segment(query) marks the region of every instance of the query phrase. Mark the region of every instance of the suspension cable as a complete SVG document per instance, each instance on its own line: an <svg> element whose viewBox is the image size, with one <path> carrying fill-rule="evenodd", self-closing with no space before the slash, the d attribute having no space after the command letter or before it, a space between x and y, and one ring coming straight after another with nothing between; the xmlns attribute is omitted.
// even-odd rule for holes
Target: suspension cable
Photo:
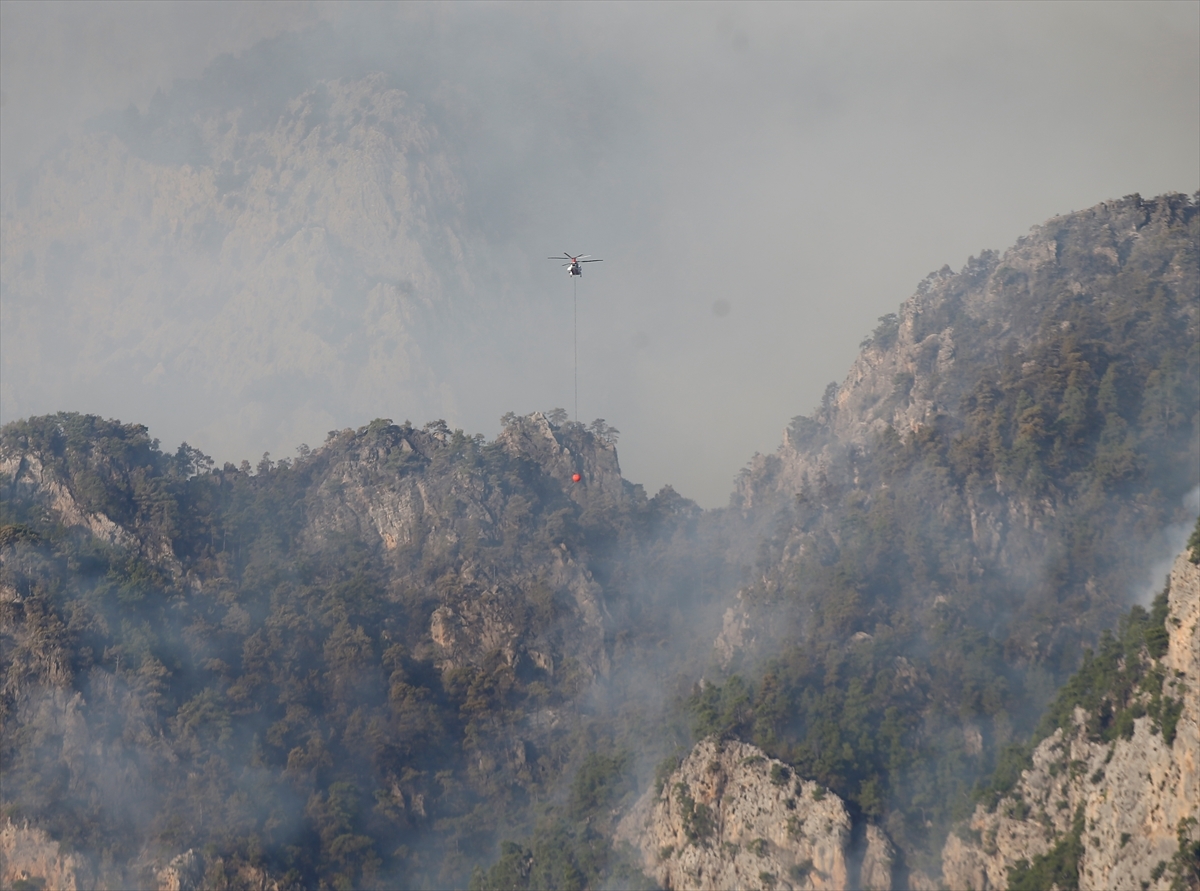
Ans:
<svg viewBox="0 0 1200 891"><path fill-rule="evenodd" d="M575 424L580 423L580 281L577 276L571 275L571 303L575 313Z"/></svg>

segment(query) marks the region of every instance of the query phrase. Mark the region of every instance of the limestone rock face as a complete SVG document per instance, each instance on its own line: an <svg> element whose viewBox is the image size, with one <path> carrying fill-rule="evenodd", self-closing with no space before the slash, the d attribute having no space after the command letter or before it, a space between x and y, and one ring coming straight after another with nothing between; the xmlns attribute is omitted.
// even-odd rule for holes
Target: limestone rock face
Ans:
<svg viewBox="0 0 1200 891"><path fill-rule="evenodd" d="M872 437L890 426L903 436L941 415L955 416L973 379L956 370L967 356L971 365L999 365L1003 354L1026 347L1045 334L1038 330L1045 308L1039 304L1038 291L1048 282L1059 282L1074 295L1098 289L1127 263L1138 260L1138 242L1154 238L1178 223L1178 212L1190 213L1187 195L1169 195L1152 202L1127 199L1103 203L1085 212L1049 220L1004 252L984 251L956 273L947 266L927 277L894 317L865 342L843 383L835 387L811 423L786 431L777 455L754 458L762 469L774 459L780 463L764 477L752 473L740 479L737 497L747 506L771 487L793 494L806 486L816 492L823 477L854 475L853 449L867 447ZM1164 286L1188 295L1196 291L1196 270L1175 266L1161 273Z"/></svg>
<svg viewBox="0 0 1200 891"><path fill-rule="evenodd" d="M813 782L799 779L782 762L768 758L757 747L736 741L709 738L700 742L657 792L649 790L617 827L617 837L641 851L644 871L669 889L777 888L782 889L841 889L851 887L853 866L849 855L852 823L842 799ZM875 827L868 827L859 887L877 889L892 888L892 847L884 834Z"/></svg>
<svg viewBox="0 0 1200 891"><path fill-rule="evenodd" d="M173 552L171 542L164 536L148 530L130 528L101 511L89 509L81 503L66 480L49 465L48 456L16 448L0 447L0 479L4 479L4 498L9 499L26 499L38 502L54 515L63 526L83 531L105 543L131 549L174 574L180 572L180 565Z"/></svg>
<svg viewBox="0 0 1200 891"><path fill-rule="evenodd" d="M521 529L531 507L522 496L508 498L486 485L481 475L468 469L444 469L451 434L432 424L424 430L381 426L374 436L351 438L310 492L306 536L315 544L343 532L376 539L400 563L417 550L425 554L449 552L466 537L501 539ZM511 667L524 660L551 675L566 662L590 677L609 672L609 658L603 644L610 619L603 591L561 541L552 541L536 553L527 554L519 570L496 574L491 567L464 560L455 575L437 586L438 604L429 615L429 635L437 662L445 669L480 662L498 651ZM627 498L614 446L578 429L552 426L541 412L511 420L496 445L533 464L548 488L581 504ZM527 608L530 598L560 612L562 621L548 624ZM418 472L433 463L444 467L440 472ZM578 484L570 478L576 471L582 476Z"/></svg>
<svg viewBox="0 0 1200 891"><path fill-rule="evenodd" d="M493 584L477 576L472 567L465 567L458 579L459 586L442 592L441 603L430 616L430 637L435 647L438 664L444 669L480 663L497 650L511 667L524 660L551 676L566 663L590 676L607 675L611 664L602 642L609 622L602 590L576 562L562 553L551 554L543 571ZM530 621L525 599L532 588L569 608L569 621L557 629L535 628Z"/></svg>
<svg viewBox="0 0 1200 891"><path fill-rule="evenodd" d="M189 850L171 859L166 865L155 871L155 877L159 891L200 891L203 887L203 860L193 849Z"/></svg>
<svg viewBox="0 0 1200 891"><path fill-rule="evenodd" d="M1178 849L1180 824L1200 813L1200 633L1200 568L1181 555L1171 570L1168 619L1169 649L1160 662L1168 671L1163 691L1184 703L1172 744L1168 745L1147 716L1137 719L1132 737L1109 743L1089 741L1083 727L1089 715L1077 708L1072 732L1057 731L1036 748L1032 767L992 813L979 805L962 834L950 834L943 852L943 876L948 887L990 891L1007 887L1009 867L1049 851L1071 831L1075 813L1082 807L1083 824L1079 879L1080 889L1165 889L1172 886L1172 872L1155 868L1171 861ZM1194 824L1182 828L1194 839L1198 833Z"/></svg>
<svg viewBox="0 0 1200 891"><path fill-rule="evenodd" d="M615 447L611 442L598 438L589 442L586 448L581 440L579 424L565 424L556 428L541 411L525 417L513 419L497 438L511 454L525 457L537 463L543 472L566 485L569 496L579 503L604 501L619 503L627 498ZM572 478L577 472L581 478L577 484Z"/></svg>
<svg viewBox="0 0 1200 891"><path fill-rule="evenodd" d="M884 832L877 826L871 824L866 827L866 845L860 871L859 887L866 891L890 891L894 886L893 877L896 851L894 846Z"/></svg>
<svg viewBox="0 0 1200 891"><path fill-rule="evenodd" d="M62 853L58 842L54 841L42 830L15 824L9 819L0 828L0 883L6 888L21 880L43 880L44 887L61 891L74 891L91 886L91 877L85 863L75 855Z"/></svg>
<svg viewBox="0 0 1200 891"><path fill-rule="evenodd" d="M64 526L81 528L108 544L128 545L133 543L133 537L105 514L86 510L76 500L66 485L44 465L40 455L24 453L6 450L0 451L0 474L7 478L12 489L8 495L42 500L60 519Z"/></svg>
<svg viewBox="0 0 1200 891"><path fill-rule="evenodd" d="M880 496L872 486L884 442L906 441L923 430L961 431L968 423L970 398L976 387L999 378L1009 356L1031 357L1056 338L1074 336L1073 322L1056 305L1063 293L1102 307L1119 276L1145 267L1177 303L1180 330L1196 330L1199 286L1195 264L1154 260L1155 244L1183 244L1197 211L1187 195L1166 195L1148 202L1134 196L1045 222L1005 252L986 251L956 272L946 267L921 281L915 293L866 340L844 381L830 385L820 406L808 417L794 418L775 453L756 455L738 480L731 504L764 536L778 536L778 575L805 556L837 554L840 544L838 523L827 520L856 489L870 500ZM1065 505L1053 495L1035 499L1019 494L999 473L996 478L961 490L962 506L943 504L941 512L966 527L973 570L996 571L1020 591L1035 586L1042 578L1028 567L1042 567L1051 528ZM724 666L772 649L777 604L760 614L743 600L732 604L715 655ZM778 516L804 516L782 537L777 531ZM939 592L931 587L919 608L933 612ZM1178 496L1195 485L1195 476L1181 471ZM771 597L769 580L764 580L758 599ZM1037 370L1027 362L1019 366L1022 374Z"/></svg>

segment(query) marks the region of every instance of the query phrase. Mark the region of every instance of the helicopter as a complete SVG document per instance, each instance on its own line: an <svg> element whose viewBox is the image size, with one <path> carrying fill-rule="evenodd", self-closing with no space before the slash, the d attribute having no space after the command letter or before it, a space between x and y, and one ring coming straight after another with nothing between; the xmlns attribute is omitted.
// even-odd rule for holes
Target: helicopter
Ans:
<svg viewBox="0 0 1200 891"><path fill-rule="evenodd" d="M591 255L585 255L573 256L565 252L562 257L551 257L547 259L558 260L566 259L568 261L562 265L565 267L569 267L568 272L569 276L582 277L582 271L581 264L589 262L602 262L602 259L588 259Z"/></svg>

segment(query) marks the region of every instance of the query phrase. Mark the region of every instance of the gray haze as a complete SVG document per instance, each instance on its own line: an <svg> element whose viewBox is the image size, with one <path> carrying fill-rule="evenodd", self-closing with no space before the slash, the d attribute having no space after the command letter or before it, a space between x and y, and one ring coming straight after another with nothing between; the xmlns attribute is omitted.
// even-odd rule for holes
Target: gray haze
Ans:
<svg viewBox="0 0 1200 891"><path fill-rule="evenodd" d="M222 461L288 454L299 441L320 442L330 427L360 425L377 415L422 422L438 415L465 429L493 434L500 414L571 405L571 283L546 256L566 250L600 255L580 284L580 420L602 417L620 429L623 473L652 491L666 482L708 507L725 502L735 474L754 452L774 449L789 418L812 409L829 379L840 379L877 316L895 309L926 273L989 248L1004 249L1036 222L1128 193L1194 192L1200 185L1200 6L1196 3L1004 4L469 5L374 7L313 3L27 4L0 5L4 199L43 156L84 132L85 121L106 110L148 106L156 91L200 74L214 58L297 29L363 49L364 71L314 71L318 77L363 76L394 42L399 87L418 99L462 108L471 125L440 128L461 160L464 283L444 289L449 308L414 334L430 369L420 388L350 406L335 393L265 428L227 420L196 422L177 389L100 376L83 386L51 351L3 385L2 421L66 408L146 423L166 444L185 439ZM3 346L34 334L21 328L5 287ZM251 316L248 325L271 326L270 316Z"/></svg>

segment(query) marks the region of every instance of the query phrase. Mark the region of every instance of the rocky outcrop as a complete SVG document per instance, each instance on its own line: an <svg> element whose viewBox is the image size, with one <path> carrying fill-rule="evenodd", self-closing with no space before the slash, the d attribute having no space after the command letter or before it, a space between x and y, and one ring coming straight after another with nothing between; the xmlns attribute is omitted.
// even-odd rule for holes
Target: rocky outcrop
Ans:
<svg viewBox="0 0 1200 891"><path fill-rule="evenodd" d="M7 820L0 828L0 882L6 889L21 881L28 882L33 887L42 887L56 891L72 891L92 887L91 873L85 860L76 854L63 852L58 842L53 840L42 830Z"/></svg>
<svg viewBox="0 0 1200 891"><path fill-rule="evenodd" d="M135 537L105 514L86 510L77 502L67 485L52 471L45 466L39 455L4 451L0 453L0 478L4 478L10 490L7 494L9 498L26 498L41 501L68 528L80 528L108 544L128 546L136 543Z"/></svg>
<svg viewBox="0 0 1200 891"><path fill-rule="evenodd" d="M110 864L107 871L97 870L91 859L83 854L66 852L42 830L8 820L0 828L0 888L40 888L46 891L80 891L84 889L137 887L165 891L203 891L207 886L205 857L192 849L165 860L140 860L124 871L120 865ZM216 874L232 880L230 886L255 891L280 891L279 881L260 869L244 866L231 877L218 857L214 862Z"/></svg>
<svg viewBox="0 0 1200 891"><path fill-rule="evenodd" d="M1171 867L1182 839L1200 837L1194 820L1200 813L1200 631L1200 568L1181 555L1171 571L1168 622L1169 647L1159 664L1167 670L1162 694L1183 702L1170 744L1148 716L1136 719L1131 738L1107 743L1090 740L1086 728L1090 715L1077 708L1073 727L1065 733L1061 728L1035 748L1032 767L991 812L980 804L967 825L949 837L943 852L943 876L948 887L990 891L1008 886L1009 872L1019 861L1032 862L1074 835L1079 845L1078 878L1080 889L1168 889L1176 879Z"/></svg>
<svg viewBox="0 0 1200 891"><path fill-rule="evenodd" d="M132 551L176 577L183 570L167 534L139 499L147 476L159 475L161 468L140 464L150 443L144 427L100 421L105 433L116 433L126 438L121 444L127 451L116 460L102 449L87 447L80 449L74 440L80 431L64 429L63 414L56 421L56 434L50 442L33 442L18 430L0 440L0 497L7 501L32 503L63 527L86 534L108 545ZM114 508L125 508L126 517L114 512Z"/></svg>
<svg viewBox="0 0 1200 891"><path fill-rule="evenodd" d="M430 615L430 632L438 665L444 669L483 662L496 652L514 669L523 660L551 677L565 664L582 671L588 677L607 675L611 664L603 643L609 622L602 589L590 578L587 571L561 550L549 553L547 563L539 571L510 578L499 584L488 582L476 575L475 566L465 566L452 586L444 588L439 599L443 602ZM564 619L554 627L542 627L530 613L528 601L530 596L554 603Z"/></svg>
<svg viewBox="0 0 1200 891"><path fill-rule="evenodd" d="M622 479L615 445L600 436L588 436L581 425L570 422L555 426L541 411L525 417L511 417L497 439L511 454L534 461L545 474L563 484L572 499L583 504L607 500L614 504L626 501L628 484ZM577 482L573 478L575 473L581 477Z"/></svg>
<svg viewBox="0 0 1200 891"><path fill-rule="evenodd" d="M204 886L204 877L203 860L193 849L189 850L173 858L165 865L155 871L155 878L157 885L157 891L200 891Z"/></svg>
<svg viewBox="0 0 1200 891"><path fill-rule="evenodd" d="M891 891L895 886L896 849L883 830L873 824L868 824L865 830L865 847L859 871L859 879L857 886L865 891Z"/></svg>
<svg viewBox="0 0 1200 891"><path fill-rule="evenodd" d="M870 447L873 439L890 428L904 436L940 418L953 424L960 419L962 400L976 381L960 367L1000 367L1005 356L1026 348L1044 336L1045 294L1102 295L1114 275L1130 262L1143 262L1138 248L1170 231L1180 231L1195 212L1195 204L1187 195L1171 194L1147 202L1136 196L1100 204L1086 211L1048 220L1002 254L985 250L956 273L947 266L927 277L896 314L885 318L866 342L841 385L832 385L812 418L799 418L783 435L783 443L775 454L755 456L748 473L740 479L734 501L747 510L774 490L792 496L805 490L818 497L823 487L855 478L855 452ZM1197 289L1195 270L1177 262L1157 273L1165 287L1189 298ZM1179 323L1196 325L1194 305L1190 318Z"/></svg>
<svg viewBox="0 0 1200 891"><path fill-rule="evenodd" d="M380 420L356 433L348 431L331 448L332 458L309 492L305 537L316 547L335 535L347 533L378 541L402 578L415 552L427 559L453 554L465 538L497 544L527 533L536 505L524 496L507 494L471 464L453 465L454 435L436 422L419 431ZM456 568L437 584L437 603L427 618L433 657L442 670L482 663L498 654L511 668L522 662L551 676L565 664L589 677L608 674L610 663L604 641L611 621L603 590L563 541L554 538L524 552L521 560L499 572L491 564L456 558L449 561ZM541 412L510 418L493 446L530 465L544 504L612 505L628 498L613 445L573 424L552 425Z"/></svg>
<svg viewBox="0 0 1200 891"><path fill-rule="evenodd" d="M883 318L840 385L832 383L812 416L794 418L775 453L756 456L739 479L729 513L740 520L737 560L749 568L713 642L712 658L724 671L744 674L810 634L869 649L872 634L929 636L946 621L973 623L1002 647L1014 677L1034 668L1065 676L1076 653L1114 624L1123 608L1121 595L1141 588L1157 560L1170 558L1179 544L1160 531L1189 520L1181 506L1199 481L1194 398L1170 408L1176 427L1140 425L1155 412L1155 382L1177 374L1179 380L1198 380L1193 364L1185 375L1168 363L1138 381L1143 402L1110 416L1100 410L1123 368L1120 353L1167 356L1167 340L1177 356L1195 355L1200 283L1192 256L1199 220L1195 198L1176 194L1145 201L1136 195L1044 223L1003 253L986 252L957 271L945 268L929 276L895 314ZM1037 682L1016 690L997 727L983 713L944 716L962 730L967 762L983 766L1010 737L1010 716L1030 713ZM935 664L937 647L926 640L888 661L934 712L948 702L931 689L956 683ZM1154 280L1170 323L1141 341L1106 320L1144 312L1143 280ZM913 817L908 835L889 825L906 854L925 842L925 816ZM1146 444L1127 447L1115 465L1110 459L1117 429ZM837 566L855 591L848 600L825 572ZM1075 441L1063 433L1075 408L1086 418ZM943 840L931 836L919 859L935 861ZM1162 524L1144 523L1146 498L1155 503ZM1141 475L1151 465L1162 469L1162 486ZM1102 512L1080 494L1085 489L1106 501ZM1107 484L1113 473L1129 475L1129 486Z"/></svg>
<svg viewBox="0 0 1200 891"><path fill-rule="evenodd" d="M759 748L741 742L709 738L700 742L659 788L647 792L619 824L616 836L641 851L643 870L669 889L777 888L782 889L844 889L852 886L881 891L892 888L894 854L890 842L878 827L867 826L864 855L851 856L852 821L842 800L816 783L798 778L784 763L767 757Z"/></svg>
<svg viewBox="0 0 1200 891"><path fill-rule="evenodd" d="M479 536L502 535L505 526L522 522L530 505L503 498L471 465L444 467L435 480L419 472L439 458L447 458L453 454L452 433L439 421L419 430L382 420L358 431L342 431L337 454L309 499L310 535L320 537L332 531L377 534L387 550L455 544L468 527ZM551 498L565 497L582 506L610 506L627 503L629 484L622 479L615 445L575 424L553 425L541 411L522 417L506 416L506 425L494 443L516 459L529 462L540 479L538 487Z"/></svg>

